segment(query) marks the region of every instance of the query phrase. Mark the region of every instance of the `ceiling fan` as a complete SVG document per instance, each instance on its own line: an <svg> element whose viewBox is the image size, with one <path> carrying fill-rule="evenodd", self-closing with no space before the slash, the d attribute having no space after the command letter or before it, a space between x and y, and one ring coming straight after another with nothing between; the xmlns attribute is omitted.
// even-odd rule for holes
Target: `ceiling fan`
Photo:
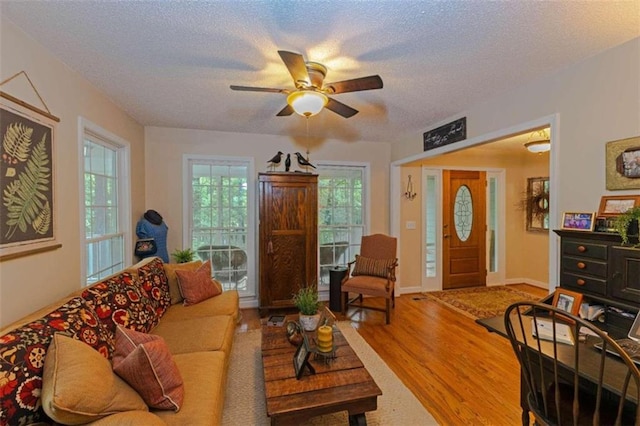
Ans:
<svg viewBox="0 0 640 426"><path fill-rule="evenodd" d="M230 85L231 90L279 93L287 95L287 104L276 116L289 116L295 112L307 117L317 114L324 107L345 118L349 118L358 113L357 110L328 96L342 93L378 89L384 87L380 75L375 75L331 83L323 83L328 69L324 65L314 62L306 62L301 54L285 51L277 51L293 78L295 89L281 89Z"/></svg>

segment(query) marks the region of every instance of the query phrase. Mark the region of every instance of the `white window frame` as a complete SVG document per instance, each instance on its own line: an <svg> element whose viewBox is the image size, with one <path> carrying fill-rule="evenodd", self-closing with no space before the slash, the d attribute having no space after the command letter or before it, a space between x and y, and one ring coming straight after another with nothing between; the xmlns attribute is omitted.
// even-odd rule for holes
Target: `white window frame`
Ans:
<svg viewBox="0 0 640 426"><path fill-rule="evenodd" d="M369 234L370 226L370 200L371 198L370 193L371 165L367 162L358 162L330 161L327 160L323 161L316 161L317 172L321 180L323 167L332 168L330 167L357 168L362 170L362 178L363 192L362 197L363 219L363 235ZM328 284L320 287L320 292L328 292L329 288ZM318 238L318 264L320 267L320 238ZM318 233L320 233L320 224L318 227ZM347 260L347 262L353 260L353 258ZM358 253L350 253L353 255L358 254L359 250ZM320 274L320 270L318 270L318 274ZM359 246L359 242L356 244Z"/></svg>
<svg viewBox="0 0 640 426"><path fill-rule="evenodd" d="M193 215L192 208L193 204L191 182L192 164L231 163L247 165L247 241L246 245L247 263L247 289L239 292L241 299L241 307L248 307L257 306L256 259L257 236L256 227L256 213L257 209L256 190L256 181L254 175L255 166L253 157L217 156L209 155L183 154L183 247L191 247L191 231L193 227Z"/></svg>
<svg viewBox="0 0 640 426"><path fill-rule="evenodd" d="M93 143L98 143L116 151L117 155L118 203L118 234L123 236L123 265L127 265L131 262L132 254L131 197L131 181L130 158L131 152L130 143L124 139L106 130L83 117L78 118L78 156L80 212L79 218L80 232L81 281L84 286L91 284L87 282L87 262L85 216L86 218L84 176L85 171L84 162L84 139L91 139Z"/></svg>

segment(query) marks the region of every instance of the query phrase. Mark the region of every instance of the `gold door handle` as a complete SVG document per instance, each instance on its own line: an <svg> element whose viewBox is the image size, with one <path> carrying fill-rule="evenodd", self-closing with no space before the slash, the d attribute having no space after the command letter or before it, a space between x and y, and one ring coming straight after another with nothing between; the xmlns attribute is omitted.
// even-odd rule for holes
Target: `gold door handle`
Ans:
<svg viewBox="0 0 640 426"><path fill-rule="evenodd" d="M267 254L273 254L273 246L272 241L269 241L267 247Z"/></svg>
<svg viewBox="0 0 640 426"><path fill-rule="evenodd" d="M449 234L445 234L444 233L443 238L450 238L450 235Z"/></svg>

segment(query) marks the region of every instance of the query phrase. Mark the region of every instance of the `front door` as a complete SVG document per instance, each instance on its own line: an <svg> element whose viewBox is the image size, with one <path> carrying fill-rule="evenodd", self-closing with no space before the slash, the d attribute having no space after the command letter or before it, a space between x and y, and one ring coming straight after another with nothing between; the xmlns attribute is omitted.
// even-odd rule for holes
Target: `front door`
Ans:
<svg viewBox="0 0 640 426"><path fill-rule="evenodd" d="M486 262L485 258L486 238L486 171L467 171L443 170L443 289L450 289L486 285Z"/></svg>

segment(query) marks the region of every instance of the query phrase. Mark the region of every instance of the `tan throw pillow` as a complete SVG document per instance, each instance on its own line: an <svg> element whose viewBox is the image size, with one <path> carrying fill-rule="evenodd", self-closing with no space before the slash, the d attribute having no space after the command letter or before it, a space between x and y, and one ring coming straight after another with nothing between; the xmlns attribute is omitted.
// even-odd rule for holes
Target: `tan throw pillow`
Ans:
<svg viewBox="0 0 640 426"><path fill-rule="evenodd" d="M177 270L190 271L195 271L202 265L202 261L197 260L191 262L174 264L168 263L164 263L163 266L168 279L171 302L172 305L177 304L183 302L183 298L180 291L177 277L176 272Z"/></svg>
<svg viewBox="0 0 640 426"><path fill-rule="evenodd" d="M139 332L118 326L116 330L115 343L115 350L113 358L113 370L138 392L149 406L154 408L179 411L184 399L184 387L181 375L163 338L159 336Z"/></svg>
<svg viewBox="0 0 640 426"><path fill-rule="evenodd" d="M109 415L125 411L138 410L148 411L148 407L138 393L112 371L111 363L99 353L83 342L58 333L53 336L47 352L43 371L42 388L42 401L44 412L55 421L62 424L82 424L97 420Z"/></svg>
<svg viewBox="0 0 640 426"><path fill-rule="evenodd" d="M209 261L205 261L196 271L188 271L176 270L176 274L178 278L178 282L181 293L184 299L184 305L187 306L196 304L202 301L221 294L221 288L211 279L211 265Z"/></svg>
<svg viewBox="0 0 640 426"><path fill-rule="evenodd" d="M363 275L372 276L376 276L384 278L387 278L390 266L391 266L395 263L395 259L376 259L364 257L365 256L356 255L356 260L354 270L352 273L353 276ZM392 273L391 279L395 281L395 277Z"/></svg>

